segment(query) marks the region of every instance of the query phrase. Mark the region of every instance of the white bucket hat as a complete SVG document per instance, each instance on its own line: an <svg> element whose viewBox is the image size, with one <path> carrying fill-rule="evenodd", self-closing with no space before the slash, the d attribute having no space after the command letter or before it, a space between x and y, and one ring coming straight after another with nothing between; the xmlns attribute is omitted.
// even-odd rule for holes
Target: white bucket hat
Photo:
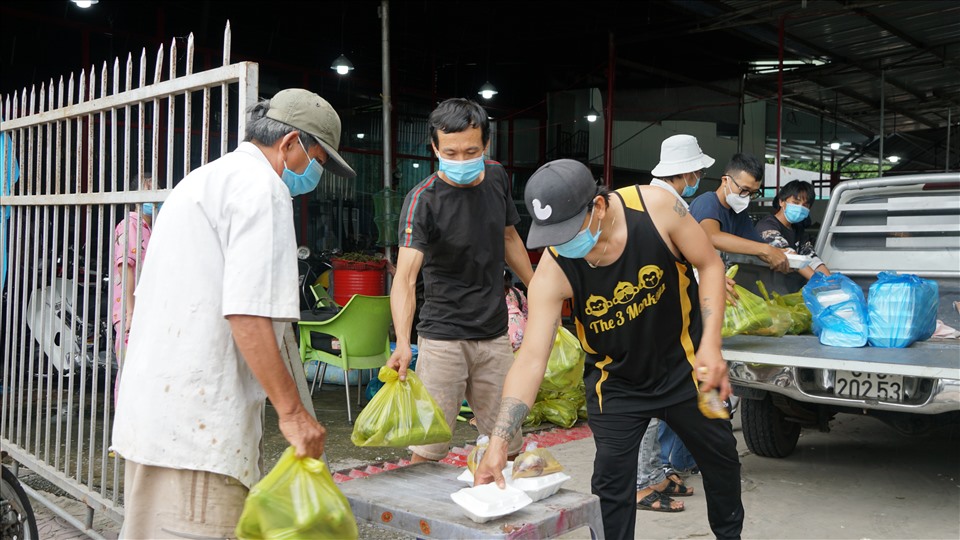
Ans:
<svg viewBox="0 0 960 540"><path fill-rule="evenodd" d="M697 171L708 168L714 164L715 160L702 152L695 136L681 134L669 137L662 142L661 146L660 163L650 172L654 177L661 178Z"/></svg>

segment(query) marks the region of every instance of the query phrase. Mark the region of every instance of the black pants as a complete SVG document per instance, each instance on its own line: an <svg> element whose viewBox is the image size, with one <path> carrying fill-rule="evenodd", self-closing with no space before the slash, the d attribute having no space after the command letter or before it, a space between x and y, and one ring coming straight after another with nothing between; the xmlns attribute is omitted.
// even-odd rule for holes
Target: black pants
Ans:
<svg viewBox="0 0 960 540"><path fill-rule="evenodd" d="M600 498L605 536L609 540L625 540L634 538L636 522L636 467L640 444L650 418L657 417L667 422L685 444L700 468L707 505L709 523L714 534L719 540L740 538L744 516L740 487L740 466L731 424L728 420L706 419L698 409L696 397L667 408L616 414L591 414L587 421L593 432L597 449L592 480L592 492Z"/></svg>

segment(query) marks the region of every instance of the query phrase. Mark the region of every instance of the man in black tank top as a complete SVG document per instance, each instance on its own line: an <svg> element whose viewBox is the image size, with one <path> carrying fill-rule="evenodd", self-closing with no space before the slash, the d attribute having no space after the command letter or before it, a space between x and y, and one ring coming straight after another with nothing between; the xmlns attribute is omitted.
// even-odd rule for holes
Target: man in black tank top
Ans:
<svg viewBox="0 0 960 540"><path fill-rule="evenodd" d="M703 230L674 196L656 187L631 186L612 193L598 187L585 165L572 160L559 160L545 164L528 181L524 198L533 220L526 246L550 246L537 268L528 290L529 315L523 343L504 383L501 407L488 449L475 476L477 485L494 481L503 486L502 470L507 460L507 443L520 427L534 401L546 367L564 300L572 297L576 333L587 356L584 378L587 394L588 422L593 432L597 450L591 489L600 498L605 535L609 540L635 537L635 474L631 465L637 462L640 442L651 417L667 420L689 449L702 471L711 529L717 538L740 538L744 514L740 493L740 466L730 421L706 418L697 407L697 393L716 389L723 400L732 392L720 351L725 292L724 266ZM700 286L693 277L693 265L699 269Z"/></svg>

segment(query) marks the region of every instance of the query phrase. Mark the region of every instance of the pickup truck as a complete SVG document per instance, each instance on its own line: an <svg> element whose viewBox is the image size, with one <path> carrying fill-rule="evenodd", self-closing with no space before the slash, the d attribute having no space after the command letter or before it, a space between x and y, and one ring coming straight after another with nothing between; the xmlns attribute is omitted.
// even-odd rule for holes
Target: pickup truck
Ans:
<svg viewBox="0 0 960 540"><path fill-rule="evenodd" d="M802 427L829 431L829 422L840 413L870 415L903 432L914 435L944 424L960 423L960 339L932 339L899 349L870 347L845 348L822 345L814 334L782 337L736 336L724 340L723 348L735 394L739 396L743 435L750 450L759 456L785 458L795 449ZM910 273L938 281L941 299L937 318L960 330L960 314L954 303L960 299L960 174L934 174L845 181L833 190L814 248L833 273L840 272L855 280L866 292L881 270ZM797 275L775 274L756 258L734 255L727 257L740 265L737 283L756 292L756 280L761 279L769 290L785 293L798 291Z"/></svg>

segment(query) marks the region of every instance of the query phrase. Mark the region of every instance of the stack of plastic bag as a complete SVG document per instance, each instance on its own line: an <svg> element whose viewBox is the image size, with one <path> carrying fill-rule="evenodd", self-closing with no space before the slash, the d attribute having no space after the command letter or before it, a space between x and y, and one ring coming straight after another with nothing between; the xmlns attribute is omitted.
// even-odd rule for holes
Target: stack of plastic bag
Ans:
<svg viewBox="0 0 960 540"><path fill-rule="evenodd" d="M356 446L367 447L405 447L411 445L422 445L449 441L452 435L443 413L429 394L415 373L411 369L407 371L406 381L400 381L398 372L384 365L379 371L378 378L385 383L357 417L351 439Z"/></svg>
<svg viewBox="0 0 960 540"><path fill-rule="evenodd" d="M322 539L356 539L358 535L357 524L348 501L336 486L323 460L308 458L296 458L294 447L288 447L272 470L250 490L234 533L242 540L275 540L301 538Z"/></svg>
<svg viewBox="0 0 960 540"><path fill-rule="evenodd" d="M804 303L801 291L784 295L780 295L774 292L772 299L767 293L766 288L762 282L758 280L757 285L768 306L780 308L786 310L790 317L791 323L786 333L796 335L810 333L812 324L812 316L809 310Z"/></svg>
<svg viewBox="0 0 960 540"><path fill-rule="evenodd" d="M939 288L936 281L923 279L913 274L898 275L894 272L881 272L878 276L878 281L871 285L868 298L869 330L869 342L871 346L900 348L909 346L916 341L928 339L936 329L936 319L939 306Z"/></svg>
<svg viewBox="0 0 960 540"><path fill-rule="evenodd" d="M536 426L545 421L564 427L571 427L580 418L585 418L585 388L583 382L583 375L585 355L577 338L565 328L559 327L544 377L539 389L536 400L524 422L525 426Z"/></svg>
<svg viewBox="0 0 960 540"><path fill-rule="evenodd" d="M721 337L729 337L740 334L747 334L779 337L785 334L790 327L792 322L789 312L779 306L771 306L760 297L739 285L734 285L738 298L736 306L728 302L725 308ZM727 277L733 278L738 270L738 265L732 265L727 272Z"/></svg>
<svg viewBox="0 0 960 540"><path fill-rule="evenodd" d="M813 330L822 344L830 346L851 347L862 347L868 342L868 318L865 299L861 288L849 278L838 273L828 276L816 271L802 290L804 301L811 313Z"/></svg>

